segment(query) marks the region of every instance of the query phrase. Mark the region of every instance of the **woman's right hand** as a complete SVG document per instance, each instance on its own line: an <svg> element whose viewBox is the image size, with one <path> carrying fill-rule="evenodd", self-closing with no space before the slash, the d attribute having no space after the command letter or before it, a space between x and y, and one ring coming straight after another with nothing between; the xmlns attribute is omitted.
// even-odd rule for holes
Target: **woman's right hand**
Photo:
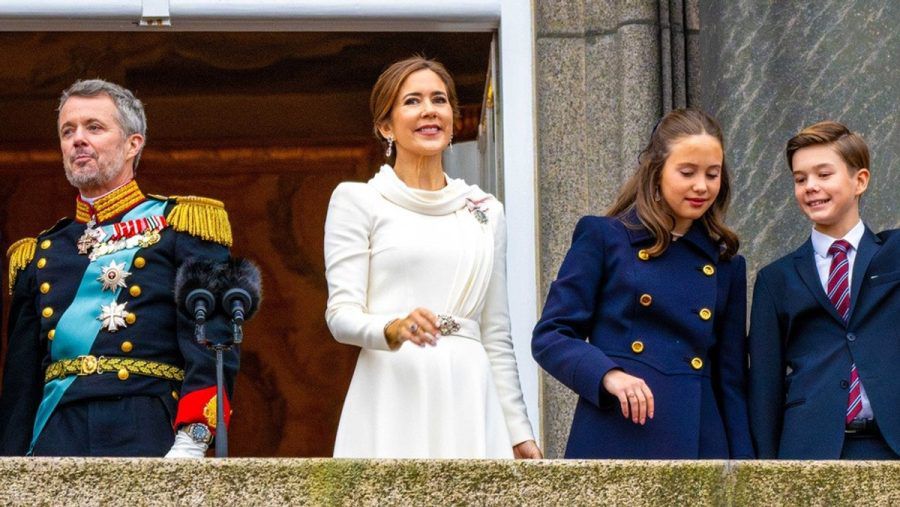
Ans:
<svg viewBox="0 0 900 507"><path fill-rule="evenodd" d="M405 341L409 341L423 348L426 344L435 346L440 335L437 325L437 317L430 311L424 308L416 308L405 318L394 320L385 327L384 334L391 349L397 349Z"/></svg>
<svg viewBox="0 0 900 507"><path fill-rule="evenodd" d="M626 419L630 417L634 423L644 425L647 418L653 419L654 415L654 401L652 392L643 380L617 369L613 369L606 373L602 380L603 387L620 401L622 414Z"/></svg>

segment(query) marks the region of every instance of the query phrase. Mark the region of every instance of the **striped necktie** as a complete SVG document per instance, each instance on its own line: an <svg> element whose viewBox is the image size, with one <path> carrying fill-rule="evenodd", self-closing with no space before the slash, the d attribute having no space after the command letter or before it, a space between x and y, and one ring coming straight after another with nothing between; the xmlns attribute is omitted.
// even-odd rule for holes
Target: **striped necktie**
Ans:
<svg viewBox="0 0 900 507"><path fill-rule="evenodd" d="M846 325L850 314L849 260L847 254L852 247L847 241L837 240L830 247L828 253L832 258L827 285L827 295ZM855 419L862 410L862 396L860 379L854 361L851 365L850 376L850 385L848 399L848 405L846 413L846 422L849 423Z"/></svg>

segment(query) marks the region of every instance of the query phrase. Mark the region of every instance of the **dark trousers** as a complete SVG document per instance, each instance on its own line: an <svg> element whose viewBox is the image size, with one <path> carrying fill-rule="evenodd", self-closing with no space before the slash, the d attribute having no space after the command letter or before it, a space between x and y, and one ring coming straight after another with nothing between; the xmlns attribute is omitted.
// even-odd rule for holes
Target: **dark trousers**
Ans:
<svg viewBox="0 0 900 507"><path fill-rule="evenodd" d="M107 456L130 457L160 457L166 454L174 442L174 433L170 413L161 399L155 396L131 396L121 398L78 401L59 406L50 417L34 447L33 456Z"/></svg>
<svg viewBox="0 0 900 507"><path fill-rule="evenodd" d="M900 457L889 447L880 433L875 432L874 434L860 435L856 435L846 434L840 459L845 460L898 460Z"/></svg>

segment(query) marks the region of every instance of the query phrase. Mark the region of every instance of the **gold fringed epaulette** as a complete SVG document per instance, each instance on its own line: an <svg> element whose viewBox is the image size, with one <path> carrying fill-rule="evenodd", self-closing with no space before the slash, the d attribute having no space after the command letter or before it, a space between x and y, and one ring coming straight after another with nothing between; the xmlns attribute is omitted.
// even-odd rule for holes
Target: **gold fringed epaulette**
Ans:
<svg viewBox="0 0 900 507"><path fill-rule="evenodd" d="M18 272L24 269L33 260L35 253L37 240L34 238L24 238L12 244L7 251L7 256L9 259L9 292L12 294Z"/></svg>
<svg viewBox="0 0 900 507"><path fill-rule="evenodd" d="M167 217L168 224L175 230L188 233L195 236L230 247L233 242L231 228L227 213L222 202L214 199L192 196L172 196L176 203Z"/></svg>

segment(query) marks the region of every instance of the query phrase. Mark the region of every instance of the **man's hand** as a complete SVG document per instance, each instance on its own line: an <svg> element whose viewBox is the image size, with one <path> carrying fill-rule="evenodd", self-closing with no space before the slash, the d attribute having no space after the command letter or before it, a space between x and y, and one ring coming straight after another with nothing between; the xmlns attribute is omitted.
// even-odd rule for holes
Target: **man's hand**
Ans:
<svg viewBox="0 0 900 507"><path fill-rule="evenodd" d="M180 429L176 434L175 440L173 445L169 451L165 456L167 458L201 458L205 457L208 445L201 442L196 442L184 429Z"/></svg>

